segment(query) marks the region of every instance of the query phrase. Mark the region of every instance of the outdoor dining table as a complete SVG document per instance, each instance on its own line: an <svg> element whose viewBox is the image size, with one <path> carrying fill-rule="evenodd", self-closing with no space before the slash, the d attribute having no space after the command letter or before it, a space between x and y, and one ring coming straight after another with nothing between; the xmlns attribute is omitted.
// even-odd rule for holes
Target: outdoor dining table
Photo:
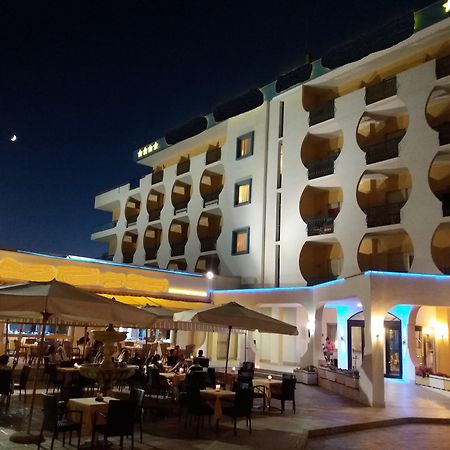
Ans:
<svg viewBox="0 0 450 450"><path fill-rule="evenodd" d="M205 399L213 402L214 414L214 418L217 422L222 416L222 402L226 401L230 402L234 400L235 396L235 392L227 390L222 389L218 390L210 388L205 388L207 389L200 390L200 396Z"/></svg>
<svg viewBox="0 0 450 450"><path fill-rule="evenodd" d="M255 388L263 386L266 398L268 403L270 403L272 393L280 393L282 388L282 382L281 380L277 380L265 378L254 378L253 381L253 387Z"/></svg>
<svg viewBox="0 0 450 450"><path fill-rule="evenodd" d="M71 384L73 380L74 375L81 373L79 367L57 367L57 372L61 374L63 378L63 385L67 386Z"/></svg>
<svg viewBox="0 0 450 450"><path fill-rule="evenodd" d="M110 401L119 400L113 397L103 397L103 401L97 401L95 397L90 397L86 398L77 398L69 399L67 406L68 410L74 410L82 412L82 419L81 436L87 436L92 434L93 424L95 417L96 412L100 412L106 414L108 410L108 405Z"/></svg>
<svg viewBox="0 0 450 450"><path fill-rule="evenodd" d="M233 385L235 380L237 380L238 376L238 372L237 371L227 372L225 375L225 372L221 371L216 371L216 378L217 382L226 387L228 387L231 389Z"/></svg>
<svg viewBox="0 0 450 450"><path fill-rule="evenodd" d="M164 378L173 386L177 386L184 381L186 377L186 373L167 372L164 372L160 373L160 376Z"/></svg>

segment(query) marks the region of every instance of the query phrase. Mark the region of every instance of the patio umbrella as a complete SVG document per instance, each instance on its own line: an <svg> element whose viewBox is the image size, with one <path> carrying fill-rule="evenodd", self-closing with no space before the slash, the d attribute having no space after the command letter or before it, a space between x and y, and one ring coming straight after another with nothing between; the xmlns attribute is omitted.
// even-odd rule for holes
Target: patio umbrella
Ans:
<svg viewBox="0 0 450 450"><path fill-rule="evenodd" d="M227 349L225 373L227 373L229 353L230 338L232 329L246 330L291 335L298 335L298 330L295 326L247 308L235 302L230 302L223 305L209 307L198 310L185 311L174 314L174 322L191 322L192 324L207 325L211 326L210 331L216 331L224 328L228 328Z"/></svg>
<svg viewBox="0 0 450 450"><path fill-rule="evenodd" d="M68 284L53 280L49 282L32 282L9 286L0 287L0 320L19 321L30 323L40 322L42 326L39 349L41 351L47 324L52 323L80 325L105 325L112 324L133 327L151 327L157 316L151 313L83 290ZM37 383L37 373L43 355L39 353L30 409L30 417L26 436L14 435L10 439L16 442L34 442L37 437L30 435L31 419L34 407Z"/></svg>

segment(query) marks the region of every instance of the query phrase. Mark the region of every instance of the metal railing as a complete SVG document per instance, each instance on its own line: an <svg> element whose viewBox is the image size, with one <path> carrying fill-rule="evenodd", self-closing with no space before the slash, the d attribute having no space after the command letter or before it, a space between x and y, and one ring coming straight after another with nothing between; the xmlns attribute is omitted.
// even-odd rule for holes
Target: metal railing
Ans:
<svg viewBox="0 0 450 450"><path fill-rule="evenodd" d="M177 167L176 174L179 175L189 172L190 168L190 159L186 159L181 161L177 164Z"/></svg>
<svg viewBox="0 0 450 450"><path fill-rule="evenodd" d="M152 182L151 184L153 185L163 181L164 170L159 170L152 173Z"/></svg>
<svg viewBox="0 0 450 450"><path fill-rule="evenodd" d="M216 250L217 242L217 240L215 239L206 239L200 241L201 247L201 252L213 251Z"/></svg>
<svg viewBox="0 0 450 450"><path fill-rule="evenodd" d="M145 249L146 261L156 259L157 257L158 248L157 247L153 247L151 248L147 248Z"/></svg>
<svg viewBox="0 0 450 450"><path fill-rule="evenodd" d="M127 227L136 223L139 215L139 213L132 215L128 217L126 217L127 225Z"/></svg>
<svg viewBox="0 0 450 450"><path fill-rule="evenodd" d="M365 148L365 152L366 164L369 164L394 158L399 156L399 144L403 137L404 132L402 136L398 136L391 138L387 138L380 142L373 144L369 145Z"/></svg>
<svg viewBox="0 0 450 450"><path fill-rule="evenodd" d="M205 207L214 204L218 204L219 202L219 196L220 192L215 192L207 194L203 197L203 207Z"/></svg>
<svg viewBox="0 0 450 450"><path fill-rule="evenodd" d="M440 147L441 146L449 144L450 144L450 122L445 122L438 126L439 140Z"/></svg>
<svg viewBox="0 0 450 450"><path fill-rule="evenodd" d="M128 264L129 264L133 263L134 253L135 252L126 252L128 253L123 253L123 263Z"/></svg>
<svg viewBox="0 0 450 450"><path fill-rule="evenodd" d="M307 235L310 236L325 234L334 233L334 217L330 216L323 216L310 219L306 219L307 225Z"/></svg>
<svg viewBox="0 0 450 450"><path fill-rule="evenodd" d="M214 162L222 160L221 159L221 148L219 147L217 148L211 149L206 152L206 165L208 165Z"/></svg>
<svg viewBox="0 0 450 450"><path fill-rule="evenodd" d="M324 283L335 280L338 276L331 274L327 275L316 275L312 277L308 277L307 281L307 285L310 286L316 285Z"/></svg>
<svg viewBox="0 0 450 450"><path fill-rule="evenodd" d="M148 219L149 222L157 220L161 219L160 218L161 210L153 210L149 212Z"/></svg>
<svg viewBox="0 0 450 450"><path fill-rule="evenodd" d="M330 100L324 104L315 107L310 111L309 116L309 125L312 126L330 119L334 118L335 112L335 104L334 100Z"/></svg>
<svg viewBox="0 0 450 450"><path fill-rule="evenodd" d="M395 77L382 81L378 84L366 87L366 92L365 96L366 104L367 105L374 103L386 98L396 95L397 91L397 81Z"/></svg>
<svg viewBox="0 0 450 450"><path fill-rule="evenodd" d="M307 164L308 172L308 179L313 179L328 175L334 174L334 163L338 156L339 156L340 150L335 152L322 159L312 161Z"/></svg>
<svg viewBox="0 0 450 450"><path fill-rule="evenodd" d="M447 195L442 198L442 212L444 217L446 217L450 216L450 195L447 194Z"/></svg>
<svg viewBox="0 0 450 450"><path fill-rule="evenodd" d="M115 228L117 224L117 220L115 220L110 222L109 222L96 227L93 229L92 233L97 233L103 231L109 230Z"/></svg>
<svg viewBox="0 0 450 450"><path fill-rule="evenodd" d="M182 244L175 244L171 245L171 256L180 256L184 255L185 249L185 243L180 243Z"/></svg>
<svg viewBox="0 0 450 450"><path fill-rule="evenodd" d="M394 224L399 224L401 221L401 209L405 204L407 202L396 202L369 208L366 212L366 221L368 228Z"/></svg>
<svg viewBox="0 0 450 450"><path fill-rule="evenodd" d="M175 215L181 212L187 212L188 206L188 202L190 201L185 201L181 202L174 204L174 215Z"/></svg>

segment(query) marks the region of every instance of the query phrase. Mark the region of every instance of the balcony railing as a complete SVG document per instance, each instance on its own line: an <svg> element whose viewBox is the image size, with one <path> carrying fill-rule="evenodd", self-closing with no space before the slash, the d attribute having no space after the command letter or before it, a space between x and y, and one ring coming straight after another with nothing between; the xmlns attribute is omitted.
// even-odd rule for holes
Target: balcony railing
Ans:
<svg viewBox="0 0 450 450"><path fill-rule="evenodd" d="M446 217L450 216L450 194L446 194L446 195L442 197L442 212L444 217Z"/></svg>
<svg viewBox="0 0 450 450"><path fill-rule="evenodd" d="M156 259L157 257L158 248L157 247L153 247L151 248L146 248L145 251L146 259L147 261Z"/></svg>
<svg viewBox="0 0 450 450"><path fill-rule="evenodd" d="M450 75L450 55L448 55L444 57L436 60L436 78L439 79L444 77Z"/></svg>
<svg viewBox="0 0 450 450"><path fill-rule="evenodd" d="M92 233L97 233L103 231L104 231L115 228L117 224L117 220L116 220L109 222L102 225L98 226L93 229Z"/></svg>
<svg viewBox="0 0 450 450"><path fill-rule="evenodd" d="M127 227L131 225L136 223L139 215L139 211L138 213L131 215L126 218L127 222Z"/></svg>
<svg viewBox="0 0 450 450"><path fill-rule="evenodd" d="M370 164L394 158L399 156L399 144L402 139L404 135L404 131L401 136L389 137L382 141L374 144L369 145L365 148L366 156L366 164Z"/></svg>
<svg viewBox="0 0 450 450"><path fill-rule="evenodd" d="M175 244L171 245L171 256L180 256L184 255L185 249L185 243L181 243L179 244Z"/></svg>
<svg viewBox="0 0 450 450"><path fill-rule="evenodd" d="M174 204L174 215L175 215L181 212L187 212L188 206L188 202L190 201L185 201L181 202Z"/></svg>
<svg viewBox="0 0 450 450"><path fill-rule="evenodd" d="M217 240L215 239L204 239L206 240L201 240L201 252L213 251L216 250Z"/></svg>
<svg viewBox="0 0 450 450"><path fill-rule="evenodd" d="M400 212L402 208L406 202L400 202L396 203L392 203L369 208L366 212L366 219L367 226L368 228L394 224L399 224L401 221L401 216Z"/></svg>
<svg viewBox="0 0 450 450"><path fill-rule="evenodd" d="M125 252L127 253L123 253L123 263L128 264L129 264L133 263L134 253L135 252Z"/></svg>
<svg viewBox="0 0 450 450"><path fill-rule="evenodd" d="M208 150L206 153L206 165L208 165L217 161L220 161L221 159L221 148L219 147L217 148Z"/></svg>
<svg viewBox="0 0 450 450"><path fill-rule="evenodd" d="M366 101L366 105L374 103L386 98L396 95L397 91L397 82L396 77L395 77L382 81L378 84L366 87L366 93L365 97Z"/></svg>
<svg viewBox="0 0 450 450"><path fill-rule="evenodd" d="M334 100L331 100L326 103L322 105L315 107L310 111L309 118L309 125L312 126L330 119L334 118L335 110L335 105Z"/></svg>
<svg viewBox="0 0 450 450"><path fill-rule="evenodd" d="M307 284L309 286L317 285L320 284L335 280L338 276L331 274L327 275L316 275L312 277L308 277Z"/></svg>
<svg viewBox="0 0 450 450"><path fill-rule="evenodd" d="M439 140L439 145L441 146L445 145L450 144L450 122L445 122L438 126Z"/></svg>
<svg viewBox="0 0 450 450"><path fill-rule="evenodd" d="M310 219L306 219L307 225L307 232L308 236L312 236L317 235L333 233L334 231L334 217L330 216L324 216Z"/></svg>
<svg viewBox="0 0 450 450"><path fill-rule="evenodd" d="M159 170L152 173L152 185L156 184L163 181L164 170Z"/></svg>
<svg viewBox="0 0 450 450"><path fill-rule="evenodd" d="M190 159L186 159L181 161L177 164L177 172L176 170L177 175L180 175L189 172L190 168Z"/></svg>
<svg viewBox="0 0 450 450"><path fill-rule="evenodd" d="M205 207L214 204L218 204L219 202L219 192L212 192L214 193L205 194L205 196L203 198L203 207Z"/></svg>
<svg viewBox="0 0 450 450"><path fill-rule="evenodd" d="M160 219L161 211L162 210L153 210L149 212L149 219L148 217L149 222L153 221L158 220Z"/></svg>
<svg viewBox="0 0 450 450"><path fill-rule="evenodd" d="M338 156L341 150L333 153L322 159L309 162L307 165L308 171L308 179L313 179L328 175L334 174L334 163Z"/></svg>

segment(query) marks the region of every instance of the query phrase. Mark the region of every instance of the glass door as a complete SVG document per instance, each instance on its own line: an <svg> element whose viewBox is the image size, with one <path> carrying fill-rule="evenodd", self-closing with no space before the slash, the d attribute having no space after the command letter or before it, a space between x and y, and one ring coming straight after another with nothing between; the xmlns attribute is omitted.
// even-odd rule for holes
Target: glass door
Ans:
<svg viewBox="0 0 450 450"><path fill-rule="evenodd" d="M359 369L362 363L363 358L364 346L364 320L348 320L348 369Z"/></svg>
<svg viewBox="0 0 450 450"><path fill-rule="evenodd" d="M402 350L401 327L401 323L398 321L385 321L385 341L386 371L385 376L389 378L402 378Z"/></svg>

